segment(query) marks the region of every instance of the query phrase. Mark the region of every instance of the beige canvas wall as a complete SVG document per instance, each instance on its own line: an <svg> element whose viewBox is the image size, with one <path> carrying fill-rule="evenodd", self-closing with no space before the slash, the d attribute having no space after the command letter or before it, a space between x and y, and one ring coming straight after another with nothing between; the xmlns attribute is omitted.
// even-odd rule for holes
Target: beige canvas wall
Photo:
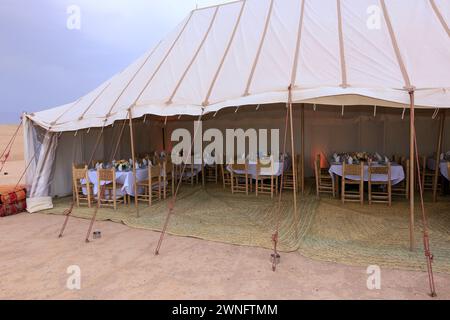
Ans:
<svg viewBox="0 0 450 320"><path fill-rule="evenodd" d="M312 105L305 105L305 176L313 176L312 163L315 154L320 153L328 157L334 152L357 151L377 152L389 156L395 154L408 156L409 152L409 111L402 120L402 109L390 109L378 107L375 118L373 107L345 107L343 117L341 107L318 105L315 112ZM241 107L236 111L235 107L220 111L214 118L212 114L205 116L202 129L217 128L225 134L225 129L280 129L280 150L284 135L285 105L261 106L257 111L255 106ZM80 131L75 137L73 132L64 133L60 138L57 151L54 180L52 186L52 195L63 195L71 193L71 162L87 162L90 157L100 130L92 129ZM144 122L142 118L133 121L136 140L136 154L143 154L163 150L163 135L164 119L157 120L153 119ZM435 150L439 123L438 118L432 119L433 110L428 111L418 111L416 121L419 152L425 155L432 155ZM123 122L119 122L112 127L105 128L104 134L93 158L109 160L117 141ZM179 120L175 117L167 120L165 148L170 151L174 143L170 141L171 132L177 128L185 128L193 132L193 122L197 117L184 117ZM129 127L127 121L123 134L116 159L129 159L131 155ZM296 154L301 152L300 105L294 105L294 135ZM450 151L450 119L447 119L445 128L443 151ZM290 153L290 142L288 133L287 152ZM270 140L267 145L270 149Z"/></svg>

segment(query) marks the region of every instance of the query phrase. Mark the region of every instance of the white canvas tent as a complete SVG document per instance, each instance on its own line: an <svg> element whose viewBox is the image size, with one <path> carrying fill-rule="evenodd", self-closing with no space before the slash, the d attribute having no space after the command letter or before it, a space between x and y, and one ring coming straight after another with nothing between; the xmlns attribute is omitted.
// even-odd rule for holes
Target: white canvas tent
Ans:
<svg viewBox="0 0 450 320"><path fill-rule="evenodd" d="M36 209L51 206L50 187L62 193L70 193L70 183L64 182L59 173L67 170L73 155L79 156L79 152L68 150L72 140L79 139L72 133L82 129L101 128L112 125L116 121L148 115L162 116L207 114L228 107L289 102L340 105L373 105L403 108L410 105L410 94L414 93L416 108L450 108L450 2L444 0L243 0L192 11L181 24L155 47L124 70L76 101L59 107L25 115L25 156L28 164L27 181L30 186L30 203L36 202ZM87 138L83 145L94 145ZM70 136L60 133L71 131ZM59 143L57 136L65 141Z"/></svg>

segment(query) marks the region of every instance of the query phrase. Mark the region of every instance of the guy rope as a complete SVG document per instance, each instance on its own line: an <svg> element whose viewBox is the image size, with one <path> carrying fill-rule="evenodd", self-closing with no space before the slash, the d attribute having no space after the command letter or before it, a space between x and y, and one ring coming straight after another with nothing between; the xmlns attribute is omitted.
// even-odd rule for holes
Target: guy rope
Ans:
<svg viewBox="0 0 450 320"><path fill-rule="evenodd" d="M2 172L3 168L9 157L11 152L12 147L20 129L23 123L23 119L21 117L21 120L15 131L5 148L0 157L0 173Z"/></svg>
<svg viewBox="0 0 450 320"><path fill-rule="evenodd" d="M168 210L166 218L155 251L155 255L159 255L160 248L170 220L171 215L174 213L175 203L176 205L177 196L183 177L186 167L188 161L184 161L178 182L177 181L177 186L173 194L171 199L168 204ZM191 142L188 154L187 155L186 160L191 156L193 145L198 132L199 126L197 126L194 132ZM202 111L197 121L201 121L204 111L204 107L202 107ZM195 159L195 155L194 157L193 161ZM203 153L202 158L203 160ZM184 158L184 153L183 156Z"/></svg>
<svg viewBox="0 0 450 320"><path fill-rule="evenodd" d="M276 266L279 260L280 256L277 249L280 225L281 221L281 205L283 188L284 178L285 156L288 126L288 122L291 108L290 107L290 97L286 106L285 129L284 133L283 146L282 161L281 165L282 167L281 176L280 189L278 197L278 201L276 217L276 226L274 234L272 236L272 240L274 245L273 250L273 254L271 255L272 261L272 270L276 272Z"/></svg>
<svg viewBox="0 0 450 320"><path fill-rule="evenodd" d="M419 156L417 142L415 123L414 102L414 90L410 90L409 92L411 103L411 107L410 114L412 126L411 127L414 142L415 154L415 158L417 170L417 174L419 189L420 201L422 217L423 229L423 239L424 253L426 258L427 266L428 277L430 289L430 296L434 297L437 296L435 286L433 272L432 268L433 256L431 252L430 248L427 217L425 211L424 201L423 196L423 192L419 160ZM415 161L412 158L411 161Z"/></svg>

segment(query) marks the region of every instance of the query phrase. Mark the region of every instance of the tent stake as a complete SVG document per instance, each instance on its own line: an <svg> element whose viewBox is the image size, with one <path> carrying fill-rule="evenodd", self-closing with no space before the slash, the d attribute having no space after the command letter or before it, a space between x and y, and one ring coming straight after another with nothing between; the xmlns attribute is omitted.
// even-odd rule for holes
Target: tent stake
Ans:
<svg viewBox="0 0 450 320"><path fill-rule="evenodd" d="M436 202L437 200L437 189L438 181L440 170L440 157L442 146L443 139L443 135L445 120L446 114L445 116L446 111L444 108L440 116L440 121L438 138L436 151L435 160L435 171L433 179L433 201Z"/></svg>
<svg viewBox="0 0 450 320"><path fill-rule="evenodd" d="M134 136L132 118L132 116L131 107L128 112L129 116L130 135L131 141L131 147L132 157L133 165L132 163L133 173L134 185L134 189L135 197L134 195L135 201L135 205L137 217L139 217L138 196L137 184L136 169L135 149L134 140Z"/></svg>

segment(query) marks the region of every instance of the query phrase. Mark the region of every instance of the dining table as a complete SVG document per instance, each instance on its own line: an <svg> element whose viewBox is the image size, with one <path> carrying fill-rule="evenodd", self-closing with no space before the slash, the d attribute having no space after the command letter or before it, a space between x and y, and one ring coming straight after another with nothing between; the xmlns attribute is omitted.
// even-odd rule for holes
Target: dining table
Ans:
<svg viewBox="0 0 450 320"><path fill-rule="evenodd" d="M269 166L267 167L261 167L260 171L259 176L281 176L284 171L288 170L291 166L291 158L286 158L284 162L280 160L274 163L274 167ZM257 176L257 160L251 160L247 162L248 166L247 173L249 175L255 180ZM237 174L246 174L245 170L232 170L230 163L227 166L227 171L232 172L232 171Z"/></svg>
<svg viewBox="0 0 450 320"><path fill-rule="evenodd" d="M134 183L135 183L133 171L131 168L126 170L116 170L116 183L121 184L121 188L117 190L117 195L119 196L127 194L131 196L135 196ZM97 194L99 186L98 183L98 178L97 170L93 169L89 169L88 174L89 181L93 186L94 194ZM138 183L144 181L148 179L148 167L141 167L136 169L136 179ZM138 187L138 193L140 194L144 191L142 187ZM102 181L101 185L109 184L112 181ZM161 167L161 177L163 177L164 173L163 169ZM86 194L87 192L83 187L83 193ZM80 183L85 184L84 178Z"/></svg>
<svg viewBox="0 0 450 320"><path fill-rule="evenodd" d="M391 163L391 181L392 185L396 185L405 179L405 175L403 167L399 164L395 163ZM336 175L342 177L342 170L343 166L342 163L335 163L331 162L329 170L329 174L332 176L333 180ZM384 182L388 182L388 174L372 174L372 181ZM366 163L364 166L363 177L364 181L368 181L369 177L368 171L369 167ZM361 177L352 175L346 175L346 178L352 180L359 181ZM385 164L380 163L376 162L372 162L371 166L375 167L378 166L385 166Z"/></svg>
<svg viewBox="0 0 450 320"><path fill-rule="evenodd" d="M449 161L445 160L440 160L439 165L440 174L448 180L450 181L449 173L448 168ZM428 169L433 170L433 171L436 170L436 159L431 157L427 159L427 165Z"/></svg>

